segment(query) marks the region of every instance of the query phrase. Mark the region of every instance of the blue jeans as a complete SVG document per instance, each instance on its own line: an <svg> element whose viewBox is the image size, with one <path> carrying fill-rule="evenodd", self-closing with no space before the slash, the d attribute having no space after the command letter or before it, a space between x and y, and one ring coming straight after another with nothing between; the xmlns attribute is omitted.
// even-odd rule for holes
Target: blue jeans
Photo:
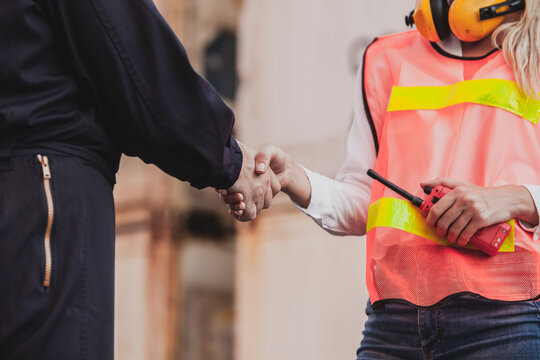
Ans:
<svg viewBox="0 0 540 360"><path fill-rule="evenodd" d="M392 359L475 360L479 359L500 360L540 360L540 308L538 303L532 302L506 303L487 300L470 295L458 296L427 310L417 309L409 305L398 303L386 304L382 310L373 310L369 300L366 310L368 316L361 345L357 352L358 360L370 359L383 360Z"/></svg>

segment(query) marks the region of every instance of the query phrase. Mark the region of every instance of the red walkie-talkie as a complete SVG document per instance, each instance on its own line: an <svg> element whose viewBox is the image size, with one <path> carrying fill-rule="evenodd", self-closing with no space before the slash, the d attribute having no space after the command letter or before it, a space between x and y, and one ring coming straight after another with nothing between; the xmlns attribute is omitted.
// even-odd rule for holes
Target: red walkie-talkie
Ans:
<svg viewBox="0 0 540 360"><path fill-rule="evenodd" d="M434 188L427 186L423 189L427 196L422 199L411 194L387 180L374 171L370 169L367 172L369 176L385 185L409 201L415 206L419 207L423 216L427 216L432 206L438 202L441 198L451 191L451 189L440 185ZM505 223L500 223L478 230L471 238L469 243L488 255L492 256L496 255L510 232L511 228L509 224Z"/></svg>

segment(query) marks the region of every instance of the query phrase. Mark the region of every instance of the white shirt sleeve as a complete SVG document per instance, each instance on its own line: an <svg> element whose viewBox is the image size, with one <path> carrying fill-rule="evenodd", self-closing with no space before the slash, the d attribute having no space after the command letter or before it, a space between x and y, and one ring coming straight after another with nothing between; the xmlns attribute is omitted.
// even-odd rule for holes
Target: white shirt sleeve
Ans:
<svg viewBox="0 0 540 360"><path fill-rule="evenodd" d="M348 136L347 157L334 180L309 170L305 169L306 173L311 184L311 200L307 209L299 208L314 220L317 224L330 233L337 235L364 235L366 231L368 213L371 194L372 179L367 176L367 170L375 166L376 158L376 152L375 145L369 122L364 109L361 82L361 68L356 83L360 85L355 92L354 121Z"/></svg>

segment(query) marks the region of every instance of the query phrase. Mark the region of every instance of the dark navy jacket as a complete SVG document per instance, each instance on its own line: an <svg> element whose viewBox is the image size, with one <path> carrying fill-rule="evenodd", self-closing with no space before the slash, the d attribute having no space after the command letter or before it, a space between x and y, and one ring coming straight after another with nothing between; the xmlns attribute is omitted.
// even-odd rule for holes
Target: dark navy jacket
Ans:
<svg viewBox="0 0 540 360"><path fill-rule="evenodd" d="M74 155L89 161L110 174L116 173L121 153L139 157L147 163L153 163L169 174L200 188L208 186L228 189L237 179L242 163L242 154L235 140L231 137L234 115L209 83L194 72L184 49L150 0L0 0L0 159L18 152L42 149Z"/></svg>

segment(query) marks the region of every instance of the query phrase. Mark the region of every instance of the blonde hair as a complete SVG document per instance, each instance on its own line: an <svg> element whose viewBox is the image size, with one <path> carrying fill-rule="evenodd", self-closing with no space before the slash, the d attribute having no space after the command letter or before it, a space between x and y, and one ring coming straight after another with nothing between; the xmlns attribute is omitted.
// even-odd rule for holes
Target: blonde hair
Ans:
<svg viewBox="0 0 540 360"><path fill-rule="evenodd" d="M504 23L496 29L492 35L492 40L494 45L502 49L505 58L508 63L513 69L517 81L521 88L529 95L539 99L540 87L540 1L536 0L526 0L526 7L520 19L514 22Z"/></svg>

